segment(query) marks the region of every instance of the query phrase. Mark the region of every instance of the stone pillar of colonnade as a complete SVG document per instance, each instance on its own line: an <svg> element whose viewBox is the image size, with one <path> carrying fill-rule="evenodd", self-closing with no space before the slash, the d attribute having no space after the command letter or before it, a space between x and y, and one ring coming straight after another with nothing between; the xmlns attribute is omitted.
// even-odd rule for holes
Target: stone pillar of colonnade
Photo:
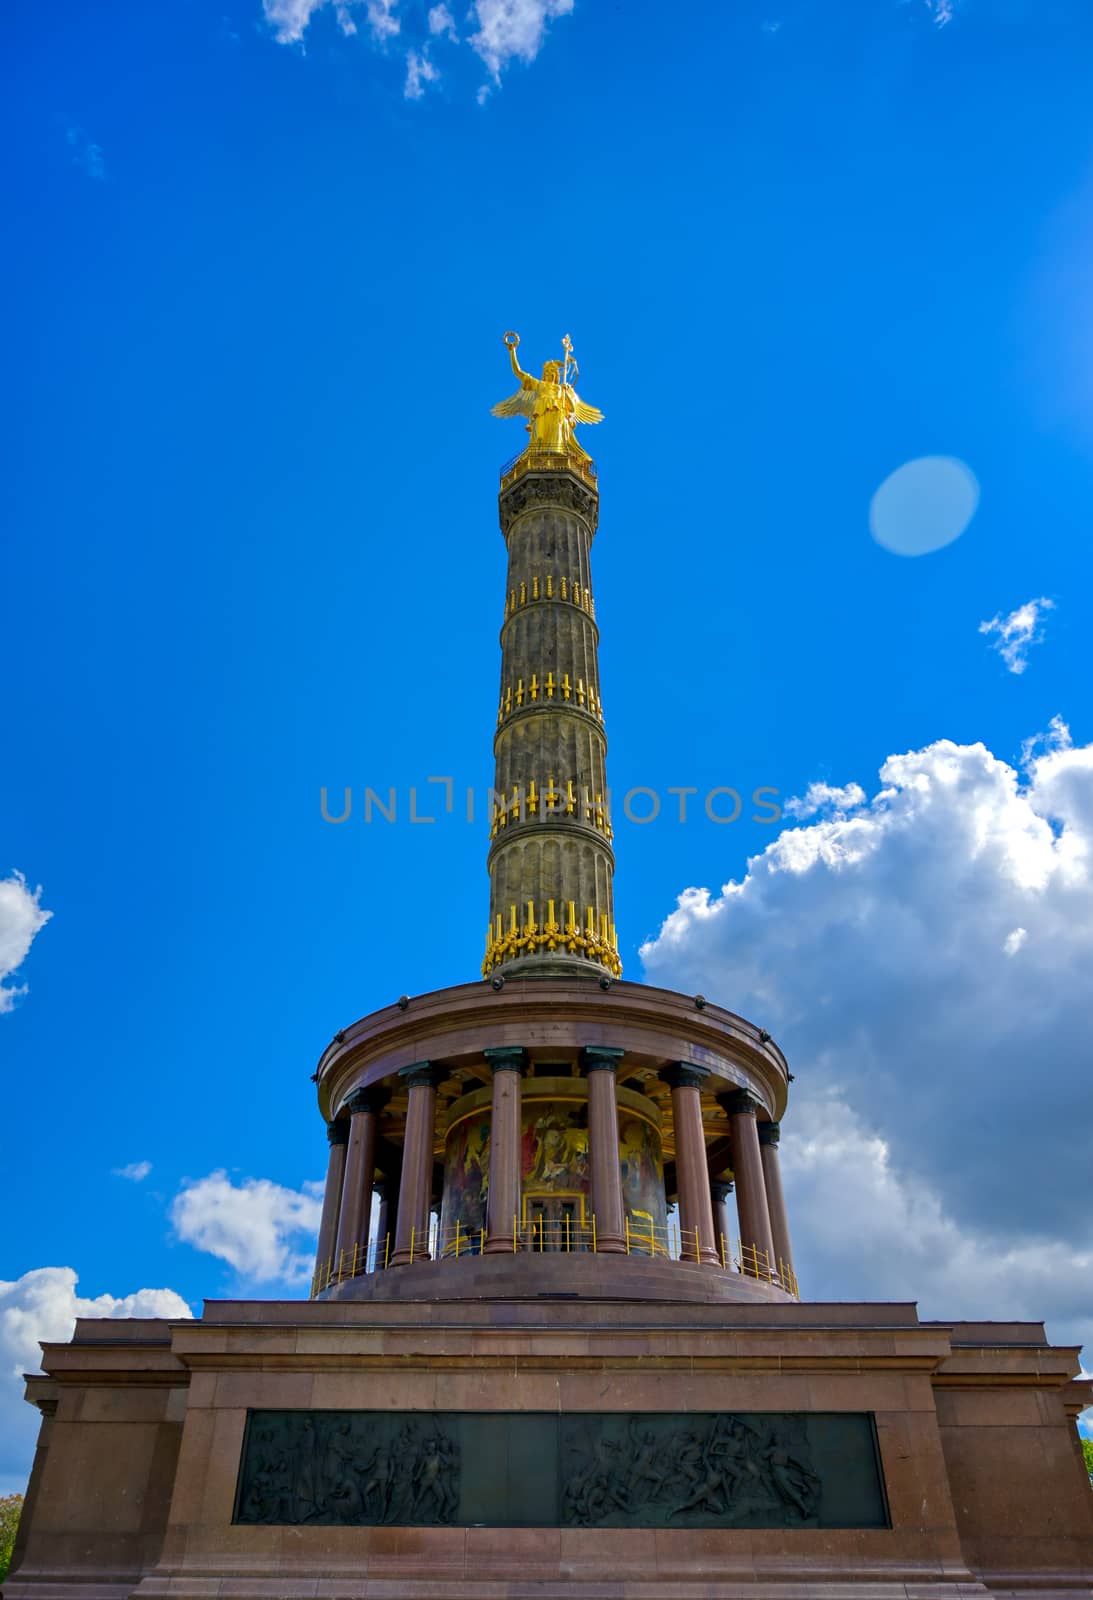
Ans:
<svg viewBox="0 0 1093 1600"><path fill-rule="evenodd" d="M337 1234L349 1131L348 1122L335 1120L327 1125L327 1135L329 1143L328 1165L316 1252L316 1275L324 1273L333 1256Z"/></svg>
<svg viewBox="0 0 1093 1600"><path fill-rule="evenodd" d="M758 1123L757 1129L773 1245L778 1259L792 1274L794 1269L788 1222L781 1176L779 1150L780 1124L776 1122Z"/></svg>
<svg viewBox="0 0 1093 1600"><path fill-rule="evenodd" d="M765 1258L773 1272L777 1273L777 1259L774 1248L756 1121L759 1102L749 1091L743 1089L720 1098L720 1102L729 1116L741 1246L741 1264L744 1271L753 1275L762 1262L749 1262L748 1253L753 1249Z"/></svg>
<svg viewBox="0 0 1093 1600"><path fill-rule="evenodd" d="M734 1190L734 1182L727 1180L711 1181L711 1193L717 1248L724 1264L728 1265L732 1256L734 1238L729 1207L729 1202Z"/></svg>
<svg viewBox="0 0 1093 1600"><path fill-rule="evenodd" d="M663 1070L661 1077L671 1088L676 1155L677 1187L683 1255L710 1264L718 1264L721 1257L716 1243L711 1191L702 1121L700 1088L709 1075L708 1069L685 1063L677 1063Z"/></svg>
<svg viewBox="0 0 1093 1600"><path fill-rule="evenodd" d="M429 1062L421 1062L400 1070L398 1077L408 1085L409 1093L394 1246L390 1260L391 1266L401 1266L428 1254L428 1246L432 1188L433 1149L435 1140L436 1088L444 1072Z"/></svg>
<svg viewBox="0 0 1093 1600"><path fill-rule="evenodd" d="M378 1131L378 1115L388 1098L387 1093L376 1089L361 1088L351 1093L343 1106L350 1113L348 1146L345 1161L340 1212L334 1254L344 1271L363 1270L367 1250Z"/></svg>
<svg viewBox="0 0 1093 1600"><path fill-rule="evenodd" d="M616 1070L625 1052L620 1048L595 1045L582 1050L582 1064L588 1086L589 1147L591 1207L595 1222L597 1252L624 1253L626 1249L625 1214L622 1194L616 1080Z"/></svg>
<svg viewBox="0 0 1093 1600"><path fill-rule="evenodd" d="M493 1047L483 1052L493 1074L490 1137L489 1180L485 1253L513 1252L514 1232L521 1202L522 1109L522 1078L527 1065L527 1052L521 1047Z"/></svg>

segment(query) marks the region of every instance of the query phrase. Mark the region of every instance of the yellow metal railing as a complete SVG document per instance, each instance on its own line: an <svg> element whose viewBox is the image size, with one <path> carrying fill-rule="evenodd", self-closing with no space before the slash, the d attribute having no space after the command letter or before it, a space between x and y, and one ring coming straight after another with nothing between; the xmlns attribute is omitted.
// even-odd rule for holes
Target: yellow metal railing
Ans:
<svg viewBox="0 0 1093 1600"><path fill-rule="evenodd" d="M669 1261L678 1260L719 1266L721 1270L780 1286L795 1298L799 1298L799 1285L792 1267L780 1259L775 1262L763 1249L737 1240L734 1245L722 1234L714 1246L715 1262L703 1255L697 1230L685 1229L674 1223L661 1227L642 1216L625 1218L623 1246L626 1254ZM547 1255L602 1253L595 1213L582 1222L567 1215L552 1219L543 1215L512 1218L511 1236L491 1242L491 1252L536 1253ZM486 1253L486 1229L469 1229L460 1223L443 1231L434 1220L426 1231L411 1229L405 1256L405 1265L429 1261L451 1261ZM318 1267L312 1279L312 1297L347 1279L387 1270L392 1264L395 1240L389 1235L338 1253ZM611 1253L618 1254L618 1245L612 1240Z"/></svg>
<svg viewBox="0 0 1093 1600"><path fill-rule="evenodd" d="M597 482L597 470L591 458L574 454L567 451L554 451L532 450L528 448L521 452L501 468L501 489L506 488L526 472L570 470L594 487Z"/></svg>

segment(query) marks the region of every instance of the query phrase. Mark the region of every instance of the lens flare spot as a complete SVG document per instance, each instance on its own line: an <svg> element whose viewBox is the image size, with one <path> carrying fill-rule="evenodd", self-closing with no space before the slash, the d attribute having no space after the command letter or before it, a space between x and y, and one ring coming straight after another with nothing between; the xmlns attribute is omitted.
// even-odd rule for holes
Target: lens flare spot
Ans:
<svg viewBox="0 0 1093 1600"><path fill-rule="evenodd" d="M869 519L872 536L883 548L902 556L917 556L935 551L953 542L965 531L978 507L980 492L976 476L964 462L953 457L931 456L911 460L897 469L881 484L871 500Z"/></svg>

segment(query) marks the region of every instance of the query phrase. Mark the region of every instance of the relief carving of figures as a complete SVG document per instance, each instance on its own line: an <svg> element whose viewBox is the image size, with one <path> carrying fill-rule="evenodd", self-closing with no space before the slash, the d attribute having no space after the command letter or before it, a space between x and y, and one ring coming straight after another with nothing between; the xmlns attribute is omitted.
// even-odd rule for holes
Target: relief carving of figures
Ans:
<svg viewBox="0 0 1093 1600"><path fill-rule="evenodd" d="M248 1443L238 1499L238 1522L289 1525L435 1525L452 1523L459 1506L460 1464L458 1445L434 1419L359 1413L265 1412Z"/></svg>
<svg viewBox="0 0 1093 1600"><path fill-rule="evenodd" d="M766 1417L750 1421L735 1416L696 1417L681 1426L677 1417L650 1417L630 1416L623 1430L594 1418L570 1424L563 1435L564 1511L566 1523L587 1526L610 1522L615 1525L716 1526L816 1526L821 1486L802 1430Z"/></svg>
<svg viewBox="0 0 1093 1600"><path fill-rule="evenodd" d="M274 1526L419 1527L750 1528L889 1527L889 1519L876 1444L875 1420L867 1413L705 1412L456 1412L452 1411L252 1410L242 1456L233 1521Z"/></svg>

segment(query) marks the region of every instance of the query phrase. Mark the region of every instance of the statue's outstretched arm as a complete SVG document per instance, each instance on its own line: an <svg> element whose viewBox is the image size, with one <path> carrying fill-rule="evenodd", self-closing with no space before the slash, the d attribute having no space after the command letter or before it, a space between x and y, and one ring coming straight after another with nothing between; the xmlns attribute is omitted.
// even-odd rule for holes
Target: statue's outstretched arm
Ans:
<svg viewBox="0 0 1093 1600"><path fill-rule="evenodd" d="M522 369L517 358L515 347L510 346L510 358L514 374L521 383L535 382L533 377Z"/></svg>
<svg viewBox="0 0 1093 1600"><path fill-rule="evenodd" d="M505 344L509 350L511 363L514 374L521 383L531 380L531 375L527 373L520 367L516 353L519 342L519 336L514 333L510 333L505 336Z"/></svg>

